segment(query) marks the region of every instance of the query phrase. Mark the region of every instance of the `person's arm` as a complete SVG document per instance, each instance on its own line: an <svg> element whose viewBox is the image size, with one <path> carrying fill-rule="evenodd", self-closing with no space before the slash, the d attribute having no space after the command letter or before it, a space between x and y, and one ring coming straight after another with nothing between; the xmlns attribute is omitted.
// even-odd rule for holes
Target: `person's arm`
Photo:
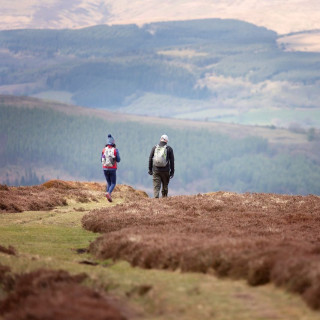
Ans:
<svg viewBox="0 0 320 320"><path fill-rule="evenodd" d="M148 167L149 172L152 172L153 164L153 159L155 148L155 146L154 146L151 151L149 157L149 169Z"/></svg>
<svg viewBox="0 0 320 320"><path fill-rule="evenodd" d="M174 175L175 170L174 161L174 153L172 148L170 146L170 150L171 149L169 153L170 169L170 177L173 177Z"/></svg>
<svg viewBox="0 0 320 320"><path fill-rule="evenodd" d="M102 163L105 158L104 151L106 149L103 149L101 154L101 158L100 159Z"/></svg>
<svg viewBox="0 0 320 320"><path fill-rule="evenodd" d="M121 159L120 156L119 150L117 148L116 150L116 162L118 162L119 163Z"/></svg>

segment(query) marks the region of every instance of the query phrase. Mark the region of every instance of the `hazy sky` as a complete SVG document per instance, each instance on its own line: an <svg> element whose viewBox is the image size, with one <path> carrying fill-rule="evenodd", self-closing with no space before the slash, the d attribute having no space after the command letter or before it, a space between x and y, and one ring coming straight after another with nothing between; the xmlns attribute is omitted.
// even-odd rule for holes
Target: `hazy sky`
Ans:
<svg viewBox="0 0 320 320"><path fill-rule="evenodd" d="M314 0L199 0L195 1L185 0L82 0L5 0L1 0L0 23L0 29L33 28L79 28L99 24L116 24L133 23L142 24L147 22L207 18L232 18L247 21L257 25L264 26L281 34L297 31L320 29L320 0Z"/></svg>

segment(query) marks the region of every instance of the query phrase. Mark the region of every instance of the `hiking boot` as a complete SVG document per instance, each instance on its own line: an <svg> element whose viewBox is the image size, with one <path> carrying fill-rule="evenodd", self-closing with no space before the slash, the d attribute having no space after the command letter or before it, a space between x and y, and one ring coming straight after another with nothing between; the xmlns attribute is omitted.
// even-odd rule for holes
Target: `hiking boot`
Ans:
<svg viewBox="0 0 320 320"><path fill-rule="evenodd" d="M106 197L109 202L112 202L112 199L110 194L108 193L106 193Z"/></svg>

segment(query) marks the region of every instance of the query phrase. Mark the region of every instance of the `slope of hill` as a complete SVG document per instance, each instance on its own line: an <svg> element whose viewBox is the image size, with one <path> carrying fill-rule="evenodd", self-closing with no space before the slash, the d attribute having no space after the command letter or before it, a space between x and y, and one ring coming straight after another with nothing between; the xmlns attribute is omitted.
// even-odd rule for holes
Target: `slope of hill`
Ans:
<svg viewBox="0 0 320 320"><path fill-rule="evenodd" d="M114 203L105 201L103 184L60 181L48 181L42 186L21 188L0 186L0 235L0 316L4 318L24 319L28 316L39 319L65 319L76 318L95 320L105 319L107 313L111 319L179 319L183 320L200 319L249 320L253 319L314 320L319 318L319 270L319 249L318 240L320 198L312 196L301 197L272 194L239 194L223 192L156 199L148 199L145 193L124 185L118 185L114 192ZM57 202L48 210L43 206L54 195L62 199L62 207ZM10 207L10 212L3 213L3 198ZM81 220L86 229L104 233L99 235L81 228ZM23 206L32 202L34 207ZM134 268L122 260L131 262ZM278 288L267 282L273 281ZM39 190L43 196L37 198ZM94 254L99 254L102 258L96 258ZM288 254L294 249L294 255ZM245 278L247 282L238 279Z"/></svg>
<svg viewBox="0 0 320 320"><path fill-rule="evenodd" d="M19 185L37 184L48 179L59 178L102 181L104 177L101 170L100 155L108 133L113 133L122 159L119 165L118 175L119 183L125 183L151 191L152 181L147 173L149 153L164 132L170 136L170 144L175 152L176 168L175 177L170 184L170 194L185 194L223 190L243 192L268 192L302 194L320 194L319 132L315 130L306 131L302 130L291 131L269 127L264 128L205 122L181 121L172 119L130 116L60 104L50 103L36 99L1 96L0 101L0 117L1 161L0 176L3 183ZM200 155L190 159L190 151L196 149Z"/></svg>
<svg viewBox="0 0 320 320"><path fill-rule="evenodd" d="M280 45L284 50L289 51L295 51L316 52L320 52L320 32L319 30L315 30L313 31L292 33L288 35L284 35L283 37L279 37L277 40Z"/></svg>
<svg viewBox="0 0 320 320"><path fill-rule="evenodd" d="M115 1L86 0L67 2L47 0L40 2L33 0L21 3L18 7L13 1L3 0L0 18L0 29L49 28L78 28L101 24L125 24L132 23L141 24L159 21L182 20L213 18L227 18L238 19L266 27L279 33L287 33L320 28L319 4L317 0L299 1L284 0L280 2L276 0L248 0L244 1L226 0L211 1L207 0L196 1L164 0L160 2L152 0L142 4L138 1L119 0Z"/></svg>
<svg viewBox="0 0 320 320"><path fill-rule="evenodd" d="M318 103L320 54L308 52L290 52L278 46L276 33L261 27L235 20L208 19L198 20L147 24L140 28L135 25L99 26L77 30L17 30L0 32L0 93L7 94L26 95L66 102L93 108L101 108L136 114L198 120L217 121L255 125L273 125L285 127L296 125L306 128L320 127L320 111Z"/></svg>

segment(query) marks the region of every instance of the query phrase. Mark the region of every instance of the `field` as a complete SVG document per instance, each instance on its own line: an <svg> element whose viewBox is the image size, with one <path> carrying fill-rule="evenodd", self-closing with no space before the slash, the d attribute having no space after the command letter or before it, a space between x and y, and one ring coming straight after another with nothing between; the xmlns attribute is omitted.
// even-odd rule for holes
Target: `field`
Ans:
<svg viewBox="0 0 320 320"><path fill-rule="evenodd" d="M315 196L291 196L272 194L240 194L224 192L172 197L165 199L151 199L143 192L124 185L117 185L114 194L114 202L110 204L104 199L104 184L72 182L57 180L33 187L7 187L2 185L0 191L0 319L28 319L27 315L33 319L70 319L71 314L73 318L94 319L288 319L319 319L320 289L319 229L320 219L320 198Z"/></svg>

